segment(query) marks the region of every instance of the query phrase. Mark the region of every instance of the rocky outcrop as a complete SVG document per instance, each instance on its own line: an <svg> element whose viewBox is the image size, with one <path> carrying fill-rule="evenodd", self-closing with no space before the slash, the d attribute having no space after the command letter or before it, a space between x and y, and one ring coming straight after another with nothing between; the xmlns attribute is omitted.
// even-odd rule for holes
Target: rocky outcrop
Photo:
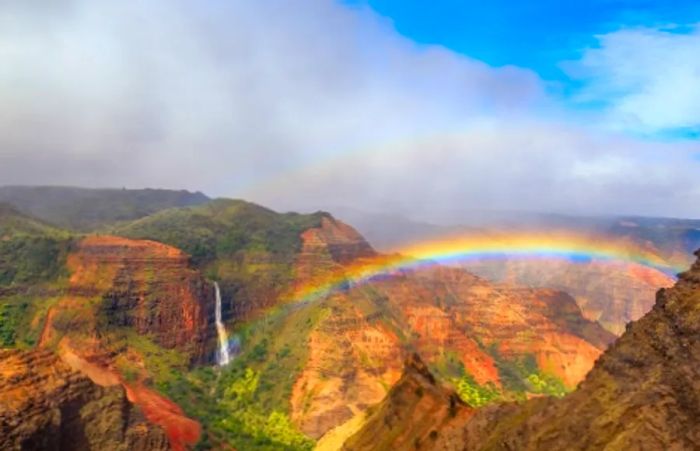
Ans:
<svg viewBox="0 0 700 451"><path fill-rule="evenodd" d="M102 387L111 387L120 386L125 390L128 401L138 407L148 421L163 430L173 451L183 451L198 441L201 434L201 428L198 422L186 416L180 407L162 395L145 385L142 380L128 381L104 354L100 355L89 354L93 350L84 348L85 343L80 343L83 347L76 349L69 337L64 337L59 346L58 353L62 361L75 371L88 378L94 383Z"/></svg>
<svg viewBox="0 0 700 451"><path fill-rule="evenodd" d="M384 401L371 409L360 432L352 436L341 448L346 451L363 450L387 450L442 449L437 446L448 434L454 435L473 414L474 410L465 405L456 393L439 384L418 355L413 354L407 359L402 377L391 390ZM454 449L458 449L458 443L450 443Z"/></svg>
<svg viewBox="0 0 700 451"><path fill-rule="evenodd" d="M167 437L161 428L147 421L142 411L128 400L126 392L121 386L103 387L94 383L87 377L73 370L49 351L24 352L16 350L0 350L0 450L133 450L154 451L171 449Z"/></svg>
<svg viewBox="0 0 700 451"><path fill-rule="evenodd" d="M360 260L374 257L378 255L362 236L353 228L329 216L323 216L319 227L308 229L301 234L302 247L296 258L294 268L296 285L301 286L316 277L322 276L330 272L342 270L344 265Z"/></svg>
<svg viewBox="0 0 700 451"><path fill-rule="evenodd" d="M588 450L607 449L692 450L700 448L700 259L690 270L682 274L674 288L659 290L653 309L638 321L629 325L626 331L600 358L576 391L562 399L540 398L521 403L490 406L467 415L461 426L437 429L431 449L460 450ZM370 418L364 428L347 442L347 449L363 450L384 449L375 445L369 440L376 435L377 425L389 420L383 412L403 409L389 397L375 415ZM401 429L415 435L423 428L422 424L411 421L410 410ZM391 449L414 449L402 443Z"/></svg>
<svg viewBox="0 0 700 451"><path fill-rule="evenodd" d="M302 236L306 252L311 252L320 248L326 250L334 262L346 264L362 258L366 258L375 257L377 254L365 239L355 229L344 223L329 216L324 216L321 220L321 225L317 228L312 228L303 233Z"/></svg>

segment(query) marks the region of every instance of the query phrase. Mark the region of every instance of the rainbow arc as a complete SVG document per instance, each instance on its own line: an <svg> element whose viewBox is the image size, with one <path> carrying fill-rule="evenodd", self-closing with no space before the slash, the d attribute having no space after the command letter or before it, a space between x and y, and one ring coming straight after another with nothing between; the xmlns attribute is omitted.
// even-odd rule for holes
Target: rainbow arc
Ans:
<svg viewBox="0 0 700 451"><path fill-rule="evenodd" d="M410 270L435 265L449 265L493 259L517 258L524 259L563 259L574 263L601 262L635 264L673 276L684 269L673 266L656 254L637 245L599 237L586 237L569 234L520 234L516 235L495 237L479 236L456 238L420 243L402 248L397 254L357 262L305 282L296 289L293 297L296 302L307 302L320 299L337 290L350 286L360 285L377 278L404 270Z"/></svg>

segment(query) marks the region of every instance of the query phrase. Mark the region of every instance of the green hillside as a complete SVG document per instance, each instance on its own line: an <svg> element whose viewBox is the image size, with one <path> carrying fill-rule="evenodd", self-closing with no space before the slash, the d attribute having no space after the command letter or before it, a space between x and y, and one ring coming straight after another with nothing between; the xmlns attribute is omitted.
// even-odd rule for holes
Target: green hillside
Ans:
<svg viewBox="0 0 700 451"><path fill-rule="evenodd" d="M0 201L14 205L20 211L63 228L80 231L90 231L116 222L134 220L168 208L203 204L209 201L208 197L201 193L193 193L182 190L144 189L95 189L68 187L40 186L0 186Z"/></svg>
<svg viewBox="0 0 700 451"><path fill-rule="evenodd" d="M140 220L114 228L111 233L129 238L154 240L178 247L192 256L194 264L210 279L219 281L225 303L231 305L235 297L234 313L238 317L249 317L262 309L275 305L279 296L294 278L293 267L294 258L301 245L300 233L305 230L319 225L324 213L305 215L290 213L281 214L252 203L239 200L220 199L199 206L166 210Z"/></svg>
<svg viewBox="0 0 700 451"><path fill-rule="evenodd" d="M0 348L17 345L32 346L37 338L37 329L30 326L30 320L38 310L44 309L53 299L58 290L58 281L64 274L65 259L71 244L71 237L69 233L48 225L43 222L20 213L13 207L6 204L0 204Z"/></svg>

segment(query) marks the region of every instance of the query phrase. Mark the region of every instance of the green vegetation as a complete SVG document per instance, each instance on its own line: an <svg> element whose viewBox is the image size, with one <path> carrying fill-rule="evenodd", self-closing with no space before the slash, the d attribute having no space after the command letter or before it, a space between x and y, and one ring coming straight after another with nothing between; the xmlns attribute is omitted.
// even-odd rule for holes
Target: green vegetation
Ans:
<svg viewBox="0 0 700 451"><path fill-rule="evenodd" d="M503 399L503 393L495 384L489 383L482 385L478 384L472 375L467 371L458 355L453 351L449 350L445 350L431 369L433 373L443 380L450 381L455 390L463 401L473 407L480 407Z"/></svg>
<svg viewBox="0 0 700 451"><path fill-rule="evenodd" d="M154 380L162 384L167 384L177 380L178 375L188 370L189 359L188 354L174 349L166 349L158 345L155 337L148 335L142 335L130 328L119 327L117 328L101 328L104 332L101 341L104 346L111 349L123 351L127 348L136 352L143 360L137 364L126 359L125 353L121 353L116 362L118 368L121 374L136 379L142 370L140 364L142 363L146 373Z"/></svg>
<svg viewBox="0 0 700 451"><path fill-rule="evenodd" d="M216 260L238 256L242 252L249 253L254 255L267 254L286 260L294 256L301 244L299 236L306 229L320 225L322 214L304 215L293 213L281 214L254 204L238 200L228 200L220 199L201 206L166 210L143 219L117 228L115 232L120 235L134 238L151 239L166 243L179 248L190 254L198 265L203 266Z"/></svg>
<svg viewBox="0 0 700 451"><path fill-rule="evenodd" d="M58 277L61 273L70 243L70 238L68 234L20 213L12 207L4 204L0 204L0 288L4 286L33 284L49 281Z"/></svg>
<svg viewBox="0 0 700 451"><path fill-rule="evenodd" d="M188 414L198 419L203 425L204 437L197 447L201 449L217 448L217 444L227 443L237 449L254 450L311 450L315 442L297 430L289 418L289 402L293 384L306 363L308 356L308 335L328 312L328 306L323 303L279 307L260 320L248 324L232 332L233 339L240 342L241 351L227 367L219 369L204 367L185 373L175 370L168 373L157 373L154 377L155 386L185 409Z"/></svg>
<svg viewBox="0 0 700 451"><path fill-rule="evenodd" d="M570 391L559 378L543 371L538 367L535 357L529 354L516 359L506 359L497 352L496 345L486 348L494 358L502 385L499 389L493 382L482 385L478 384L474 378L464 367L458 355L449 350L444 351L441 358L432 366L432 371L442 379L450 381L461 398L472 407L480 407L495 402L507 400L525 400L528 393L533 394L561 397Z"/></svg>
<svg viewBox="0 0 700 451"><path fill-rule="evenodd" d="M38 341L49 307L55 303L58 298L52 295L50 290L58 290L58 285L51 288L29 289L19 294L0 296L0 347L15 347L26 349L34 347Z"/></svg>
<svg viewBox="0 0 700 451"><path fill-rule="evenodd" d="M281 214L244 201L221 199L200 206L167 210L117 228L112 232L119 235L139 239L150 239L178 247L192 256L193 262L207 277L218 281L223 293L234 293L238 304L252 306L252 310L274 306L294 279L293 265L294 259L302 244L300 234L307 229L320 225L323 214L301 215L292 213Z"/></svg>
<svg viewBox="0 0 700 451"><path fill-rule="evenodd" d="M527 380L531 388L533 393L543 394L558 397L562 397L568 393L569 391L560 379L555 376L540 372L529 374Z"/></svg>
<svg viewBox="0 0 700 451"><path fill-rule="evenodd" d="M492 349L492 354L495 354L496 359L496 363L504 388L514 394L516 398L523 399L525 393L541 394L545 395L561 397L570 391L559 378L543 371L538 367L535 357L530 354L524 356L518 359L505 359Z"/></svg>
<svg viewBox="0 0 700 451"><path fill-rule="evenodd" d="M500 391L492 382L485 385L479 385L471 375L466 372L461 378L454 381L455 388L460 397L468 404L473 407L480 407L503 398Z"/></svg>
<svg viewBox="0 0 700 451"><path fill-rule="evenodd" d="M52 236L62 234L59 230L38 220L21 213L13 206L5 203L0 203L0 238L5 240L19 236L33 236L50 235Z"/></svg>
<svg viewBox="0 0 700 451"><path fill-rule="evenodd" d="M55 297L61 290L66 273L65 261L72 242L69 234L20 213L11 206L0 204L0 347L31 347L37 342L49 304L55 303Z"/></svg>
<svg viewBox="0 0 700 451"><path fill-rule="evenodd" d="M17 337L17 330L22 319L26 314L29 304L26 302L21 302L17 303L4 300L0 300L0 347L10 347L15 345Z"/></svg>
<svg viewBox="0 0 700 451"><path fill-rule="evenodd" d="M0 242L0 286L6 286L22 284L37 283L52 280L63 274L64 262L68 251L69 241L50 237L21 236Z"/></svg>

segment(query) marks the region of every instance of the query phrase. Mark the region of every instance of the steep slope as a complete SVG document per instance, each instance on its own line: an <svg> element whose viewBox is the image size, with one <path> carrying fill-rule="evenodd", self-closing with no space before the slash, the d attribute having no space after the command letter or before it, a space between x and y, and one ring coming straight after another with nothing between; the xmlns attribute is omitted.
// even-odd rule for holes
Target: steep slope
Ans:
<svg viewBox="0 0 700 451"><path fill-rule="evenodd" d="M120 387L101 387L60 361L53 353L46 351L23 352L12 350L0 350L0 448L7 450L56 450L93 449L157 451L171 449L163 430L159 427L147 422L141 410L129 402L125 390Z"/></svg>
<svg viewBox="0 0 700 451"><path fill-rule="evenodd" d="M431 449L521 449L525 450L652 449L698 449L700 443L700 259L684 274L673 288L659 291L654 308L641 319L627 327L626 332L601 357L575 392L562 399L540 398L520 404L496 405L461 415L468 417L461 427L436 428ZM347 442L345 448L355 450L386 449L375 446L371 439L377 435L377 430L399 412L405 420L400 426L402 435L413 435L422 440L423 425L412 422L412 408L406 411L389 396L368 420L364 428ZM396 441L391 449L414 449L414 444ZM415 380L409 370L406 377Z"/></svg>
<svg viewBox="0 0 700 451"><path fill-rule="evenodd" d="M377 254L356 230L322 211L312 215L280 214L245 201L217 200L204 205L166 210L114 228L114 233L127 236L92 236L70 242L60 276L27 316L41 346L56 350L71 366L101 384L125 386L129 399L139 405L147 419L160 424L171 442L181 436L192 442L199 436L199 426L153 389L166 395L202 423L201 448L233 446L239 449L311 449L315 440L333 433L340 441L363 419L368 408L382 400L400 378L404 359L416 353L434 373L437 381L453 386L467 404L473 406L546 394L562 395L575 386L614 337L584 317L572 298L557 290L521 288L490 283L463 270L432 265L392 271L357 284L353 271L364 264L381 267L395 256ZM225 368L191 365L209 362L214 347L213 291L202 275L220 284L233 361Z"/></svg>
<svg viewBox="0 0 700 451"><path fill-rule="evenodd" d="M357 286L332 291L313 301L288 305L241 335L241 353L235 363L242 376L249 367L263 380L276 386L278 381L284 389L274 396L289 402L291 419L307 435L316 438L364 413L367 407L380 401L400 376L403 359L415 349L437 370L440 378L456 384L472 403L483 403L501 396L507 397L552 391L559 393L576 384L590 368L597 357L614 337L594 323L584 319L572 298L556 291L499 287L459 269L434 266L418 270L400 271ZM323 217L319 226L302 232L302 247L295 260L294 272L297 276L292 299L304 299L303 295L320 280L341 280L361 262L369 264L388 258L375 253L355 231L329 217ZM272 364L267 360L284 354Z"/></svg>
<svg viewBox="0 0 700 451"><path fill-rule="evenodd" d="M306 366L314 366L318 353L325 344L335 344L318 335L322 332L333 335L349 323L320 325L321 319L328 315L332 307L323 303L298 304L295 300L297 288L318 273L333 272L358 259L371 258L376 254L363 238L352 228L326 214L308 216L282 215L249 204L225 202L220 214L229 214L238 221L243 213L254 214L263 226L250 240L260 240L255 246L258 252L276 245L279 251L262 254L285 266L288 275L285 283L271 289L258 285L266 303L259 305L255 314L238 306L233 310L235 322L229 329L235 359L214 380L212 373L206 369L196 370L166 386L167 393L186 408L191 416L206 419L204 437L215 448L226 443L240 449L311 449L313 440L301 433L291 418L290 402L297 402L292 390L300 371ZM334 399L328 397L317 413L319 427L325 430L346 420L347 407L340 409ZM243 245L233 254L220 253L211 267L215 269L236 263L244 272L251 262L244 257L252 251ZM271 239L266 230L291 227L287 221L294 221L291 230L299 230L297 237L290 237L284 247L265 241ZM384 393L383 381L372 368L368 368L363 379L380 401ZM236 304L251 302L250 285L234 293L232 297ZM364 340L360 327L356 333L351 333L345 338L355 343L364 342L367 347L377 347L377 340ZM391 355L398 352L397 344L393 342L386 349ZM358 382L357 393L365 392L358 379L350 377L348 383ZM317 336L320 347L311 348L307 342ZM380 327L375 338L381 339L387 331ZM398 377L400 370L400 356L398 362L393 378ZM230 287L225 277L219 279L222 286ZM260 279L248 279L248 284L260 284ZM237 204L242 205L243 211L231 211ZM327 348L327 352L338 355L337 349ZM227 273L218 271L219 278ZM261 212L267 219L258 217ZM394 381L389 376L386 383ZM260 305L270 306L263 310ZM302 228L310 223L314 226Z"/></svg>
<svg viewBox="0 0 700 451"><path fill-rule="evenodd" d="M204 404L193 403L192 398L202 390L195 386L181 387L194 379L184 380L191 363L209 362L214 346L213 308L214 294L212 288L189 263L188 255L177 248L153 241L100 235L77 239L70 244L62 263L62 274L50 292L44 292L24 315L39 346L55 350L76 369L102 384L125 386L131 401L139 405L148 419L162 426L170 440L183 434L190 441L199 435L198 425L181 416L168 401L151 390L156 388L170 395L204 422L203 447L210 441L222 445L220 435L240 421L242 430L233 434L242 441L227 441L245 449L267 443L275 449L286 446L296 450L311 443L291 425L284 423L290 394L281 394L261 384L261 391L269 402L261 409L243 396L230 397L231 389L226 377L209 386L217 386L217 393L207 390ZM267 323L274 321L274 307L292 301L296 281L302 279L320 255L326 265L341 265L362 257L375 256L374 250L353 229L323 213L313 215L279 214L247 202L219 200L205 206L168 210L118 228L125 235L154 238L176 244L194 254L193 264L219 283L223 291L225 320L235 318L240 326L250 319ZM305 357L296 350L287 357L264 356L263 363L271 368L280 362L293 367ZM294 379L274 369L269 376L278 378L280 388L290 390ZM227 416L237 413L226 426L208 421L220 412ZM206 379L212 376L212 368L205 366L191 372ZM255 343L246 350L256 354L264 343ZM316 244L301 251L302 238ZM312 264L306 268L301 262L305 259ZM281 355L289 350L285 348L275 351ZM234 334L232 352L236 351ZM240 382L235 375L233 385Z"/></svg>
<svg viewBox="0 0 700 451"><path fill-rule="evenodd" d="M5 202L13 205L21 211L61 227L81 231L89 231L112 223L137 219L167 208L188 206L206 203L210 200L202 193L191 193L187 191L180 191L156 189L93 189L70 187L44 186L0 186L0 202Z"/></svg>
<svg viewBox="0 0 700 451"><path fill-rule="evenodd" d="M455 392L440 384L418 356L413 355L406 359L403 374L400 379L391 389L383 401L369 410L363 425L359 432L353 435L341 446L345 451L361 450L459 449L461 443L444 440L448 436L458 436L463 426L474 414L475 410L464 404Z"/></svg>

